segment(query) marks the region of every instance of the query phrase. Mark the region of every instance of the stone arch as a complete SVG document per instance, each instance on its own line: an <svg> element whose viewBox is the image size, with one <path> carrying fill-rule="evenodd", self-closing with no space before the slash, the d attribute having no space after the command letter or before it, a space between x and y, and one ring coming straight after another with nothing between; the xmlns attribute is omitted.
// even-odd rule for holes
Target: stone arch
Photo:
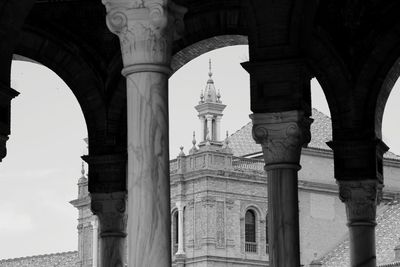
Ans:
<svg viewBox="0 0 400 267"><path fill-rule="evenodd" d="M96 150L95 144L98 142L103 142L106 134L106 109L102 94L104 90L103 82L99 75L86 59L81 56L84 52L79 49L79 47L70 42L64 42L59 40L48 34L31 29L25 29L21 32L19 42L15 48L14 53L33 60L42 64L54 71L57 75L65 81L75 96L82 110L86 123L90 141L89 150Z"/></svg>
<svg viewBox="0 0 400 267"><path fill-rule="evenodd" d="M174 73L178 70L191 60L203 54L216 49L236 45L248 45L248 40L247 36L241 35L218 35L220 36L215 36L205 39L201 40L186 47L175 53L172 58L171 66Z"/></svg>
<svg viewBox="0 0 400 267"><path fill-rule="evenodd" d="M309 68L312 75L316 77L323 91L331 113L332 125L333 130L346 127L346 119L350 116L348 108L349 101L353 101L350 92L349 71L339 55L338 55L326 36L321 32L314 32L312 37L310 50L308 50L309 64Z"/></svg>
<svg viewBox="0 0 400 267"><path fill-rule="evenodd" d="M400 29L400 23L398 23L384 35L377 37L379 40L374 48L371 52L360 74L360 77L357 84L360 91L363 90L367 93L365 101L365 105L361 111L365 116L367 127L373 127L375 134L378 138L382 138L382 123L385 106L395 83L400 75L400 37L398 33Z"/></svg>

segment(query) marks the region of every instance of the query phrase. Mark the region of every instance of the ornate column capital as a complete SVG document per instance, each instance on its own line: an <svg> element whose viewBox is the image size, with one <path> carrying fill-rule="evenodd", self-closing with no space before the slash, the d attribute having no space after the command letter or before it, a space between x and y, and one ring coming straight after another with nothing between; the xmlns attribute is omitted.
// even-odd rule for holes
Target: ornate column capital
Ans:
<svg viewBox="0 0 400 267"><path fill-rule="evenodd" d="M183 32L183 17L186 9L172 3L172 1L160 0L102 0L102 3L106 6L107 14L106 20L108 28L119 37L121 48L124 67L123 74L126 75L139 70L126 68L139 64L159 64L169 66L171 45L173 38L178 36L178 33Z"/></svg>
<svg viewBox="0 0 400 267"><path fill-rule="evenodd" d="M382 191L383 185L376 180L365 180L363 181L338 181L339 189L339 197L341 201L345 203L346 207L346 211L348 220L348 226L366 225L375 226L376 224L375 220L376 216L376 206L379 204L382 197Z"/></svg>
<svg viewBox="0 0 400 267"><path fill-rule="evenodd" d="M303 111L293 110L293 111L270 113L259 113L251 114L250 117L253 122L253 127L252 131L253 137L257 144L261 144L266 165L265 169L271 169L284 164L288 164L299 169L300 168L299 163L300 159L301 147L305 145L309 142L311 137L310 132L310 125L313 120L304 116Z"/></svg>
<svg viewBox="0 0 400 267"><path fill-rule="evenodd" d="M105 237L109 236L124 237L126 236L126 225L127 217L125 212L126 204L126 192L114 192L112 193L91 193L91 209L94 214L98 216L99 220L100 236Z"/></svg>

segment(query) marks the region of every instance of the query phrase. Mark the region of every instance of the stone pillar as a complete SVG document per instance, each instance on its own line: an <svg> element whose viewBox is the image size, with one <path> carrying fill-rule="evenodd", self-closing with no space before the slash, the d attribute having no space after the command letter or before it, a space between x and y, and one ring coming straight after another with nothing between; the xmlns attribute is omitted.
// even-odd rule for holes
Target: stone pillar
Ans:
<svg viewBox="0 0 400 267"><path fill-rule="evenodd" d="M185 10L165 0L123 1L119 0L103 0L107 11L107 25L112 32L119 36L124 68L121 73L127 78L127 116L128 172L127 179L128 201L128 267L171 266L170 239L170 191L169 168L168 103L168 79L170 74L171 46L174 35L174 23L181 22Z"/></svg>
<svg viewBox="0 0 400 267"><path fill-rule="evenodd" d="M207 132L206 140L209 136L209 140L213 140L212 124L212 120L213 116L211 115L206 115L205 118L206 116L207 124L207 129L206 134Z"/></svg>
<svg viewBox="0 0 400 267"><path fill-rule="evenodd" d="M215 128L216 132L215 137L216 135L216 140L214 141L221 141L220 137L221 138L220 134L221 136L221 130L220 132L221 126L221 117L216 117L215 120L216 126Z"/></svg>
<svg viewBox="0 0 400 267"><path fill-rule="evenodd" d="M302 111L294 110L293 111L270 113L255 113L250 116L253 122L253 137L258 144L261 144L264 156L265 164L265 168L268 178L268 209L269 253L269 266L274 267L287 267L300 266L299 239L298 181L298 171L301 167L299 164L301 151L301 147L310 141L310 134L309 127L312 119L305 117Z"/></svg>
<svg viewBox="0 0 400 267"><path fill-rule="evenodd" d="M92 248L92 266L94 267L98 267L98 222L96 217L94 217L94 219L92 222L93 235Z"/></svg>
<svg viewBox="0 0 400 267"><path fill-rule="evenodd" d="M338 181L339 187L339 198L345 203L348 222L350 242L350 253L351 265L349 266L356 267L360 266L367 267L376 267L376 252L375 245L376 207L380 200L382 192L382 185L376 180L364 180L362 181Z"/></svg>
<svg viewBox="0 0 400 267"><path fill-rule="evenodd" d="M176 205L178 209L178 249L176 254L185 254L184 247L184 231L183 233L184 225L184 215L183 211L184 207L184 203L182 201L178 201L176 204Z"/></svg>
<svg viewBox="0 0 400 267"><path fill-rule="evenodd" d="M125 266L125 258L126 217L125 213L126 199L126 192L114 192L112 193L91 193L91 204L92 212L99 217L100 243L100 259L101 267L116 266L121 267Z"/></svg>
<svg viewBox="0 0 400 267"><path fill-rule="evenodd" d="M200 142L205 141L206 136L205 135L205 117L202 116L198 119L200 119Z"/></svg>
<svg viewBox="0 0 400 267"><path fill-rule="evenodd" d="M339 186L339 197L345 204L349 230L350 244L350 267L356 267L360 266L367 267L376 267L376 252L375 245L376 207L379 203L381 199L383 183L383 155L389 148L377 137L365 139L349 140L343 139L361 135L360 132L369 132L366 130L361 130L357 128L351 131L347 128L345 132L336 131L336 137L342 137L327 143L334 150L334 167L335 177Z"/></svg>

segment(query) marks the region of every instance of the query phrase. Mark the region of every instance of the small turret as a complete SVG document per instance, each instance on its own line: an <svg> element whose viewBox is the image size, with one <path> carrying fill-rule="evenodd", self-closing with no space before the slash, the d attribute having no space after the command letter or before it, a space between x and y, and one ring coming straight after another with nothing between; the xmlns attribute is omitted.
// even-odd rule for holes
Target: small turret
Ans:
<svg viewBox="0 0 400 267"><path fill-rule="evenodd" d="M210 145L218 147L222 147L223 143L220 138L221 119L223 115L223 111L227 105L222 104L220 90L216 90L212 76L213 76L211 62L211 58L209 61L209 67L208 78L205 89L201 91L199 104L195 108L198 112L198 116L200 120L201 126L200 138L199 147Z"/></svg>

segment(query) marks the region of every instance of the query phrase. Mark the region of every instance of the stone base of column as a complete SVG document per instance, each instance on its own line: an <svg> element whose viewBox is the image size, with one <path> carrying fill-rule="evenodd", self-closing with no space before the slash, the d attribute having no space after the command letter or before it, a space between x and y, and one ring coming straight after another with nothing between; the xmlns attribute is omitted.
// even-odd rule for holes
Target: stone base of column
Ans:
<svg viewBox="0 0 400 267"><path fill-rule="evenodd" d="M183 254L178 254L178 252L175 256L175 259L176 267L184 267L185 265L186 256L183 252Z"/></svg>

